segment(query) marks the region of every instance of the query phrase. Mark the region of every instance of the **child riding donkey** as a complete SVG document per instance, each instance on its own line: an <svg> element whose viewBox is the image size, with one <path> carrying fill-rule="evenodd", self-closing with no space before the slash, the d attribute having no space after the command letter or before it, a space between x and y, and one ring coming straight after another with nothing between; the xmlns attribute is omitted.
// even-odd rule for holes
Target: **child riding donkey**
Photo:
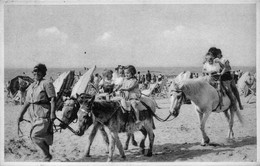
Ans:
<svg viewBox="0 0 260 166"><path fill-rule="evenodd" d="M121 93L123 93L124 98L126 101L130 101L131 105L133 108L135 112L136 118L136 123L138 123L140 122L139 113L139 108L138 106L142 105L140 101L141 93L139 89L139 86L137 78L135 77L136 71L135 67L131 65L127 66L126 66L124 71L125 73L125 78L123 82L122 87L119 89Z"/></svg>

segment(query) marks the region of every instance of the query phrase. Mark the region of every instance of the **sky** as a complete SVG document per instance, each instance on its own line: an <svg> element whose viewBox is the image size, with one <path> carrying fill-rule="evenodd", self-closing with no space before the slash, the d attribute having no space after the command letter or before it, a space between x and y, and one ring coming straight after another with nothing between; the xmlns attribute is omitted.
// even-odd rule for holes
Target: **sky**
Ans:
<svg viewBox="0 0 260 166"><path fill-rule="evenodd" d="M228 59L233 66L256 66L256 4L98 4L86 4L84 5L4 5L4 66L8 68L10 67L23 68L31 68L38 63L45 63L47 67L89 67L96 65L99 67L112 67L120 64L125 65L131 64L138 67L171 67L194 66L202 66L202 62L205 55L210 47L214 46L221 49L224 57Z"/></svg>

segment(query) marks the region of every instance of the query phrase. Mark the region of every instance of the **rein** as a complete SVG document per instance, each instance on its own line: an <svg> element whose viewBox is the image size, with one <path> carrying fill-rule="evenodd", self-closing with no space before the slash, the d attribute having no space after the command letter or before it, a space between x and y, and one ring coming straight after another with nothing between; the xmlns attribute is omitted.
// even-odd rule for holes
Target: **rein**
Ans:
<svg viewBox="0 0 260 166"><path fill-rule="evenodd" d="M77 135L77 132L75 130L65 123L63 121L57 117L56 118L57 120L61 122L61 123L66 125L66 126L70 131L76 135ZM19 121L18 128L18 137L20 137L20 138L24 136L24 135L20 127L20 123ZM30 137L32 140L31 136L33 129L38 125L35 125L31 128L30 133ZM30 123L32 122L26 119L24 119L20 122L24 121ZM58 128L57 130L55 125L53 125L54 129L54 131L58 131L59 130Z"/></svg>
<svg viewBox="0 0 260 166"><path fill-rule="evenodd" d="M170 113L167 118L166 116L166 119L163 119L158 116L153 112L151 110L152 115L159 121L162 122L171 121L176 118L177 117L175 117L170 120L167 119L171 118L169 117L173 115Z"/></svg>
<svg viewBox="0 0 260 166"><path fill-rule="evenodd" d="M76 135L78 135L76 131L64 122L60 119L57 117L56 118L57 120L61 122L61 123L66 125L66 126L70 131ZM55 127L55 129L56 129L56 128Z"/></svg>
<svg viewBox="0 0 260 166"><path fill-rule="evenodd" d="M20 122L25 121L29 123L30 123L32 122L26 119L21 119L23 120L19 122L18 125L18 137L23 137L24 135L20 127Z"/></svg>

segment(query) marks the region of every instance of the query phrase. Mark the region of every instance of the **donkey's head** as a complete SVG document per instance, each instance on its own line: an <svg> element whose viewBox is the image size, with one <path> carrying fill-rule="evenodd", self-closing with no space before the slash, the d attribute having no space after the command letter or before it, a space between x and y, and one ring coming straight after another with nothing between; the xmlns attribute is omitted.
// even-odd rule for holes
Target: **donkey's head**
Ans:
<svg viewBox="0 0 260 166"><path fill-rule="evenodd" d="M80 100L80 106L79 110L77 114L78 118L78 130L77 132L79 136L82 136L87 129L93 124L93 118L92 111L95 98L95 96L92 96L88 94L82 93L84 94L79 95L78 100L79 102Z"/></svg>
<svg viewBox="0 0 260 166"><path fill-rule="evenodd" d="M61 124L59 125L62 129L66 129L68 125L76 119L77 119L77 113L79 109L79 104L77 100L75 98L63 97L63 102L64 100L62 111L62 119L61 119L63 123L59 123Z"/></svg>

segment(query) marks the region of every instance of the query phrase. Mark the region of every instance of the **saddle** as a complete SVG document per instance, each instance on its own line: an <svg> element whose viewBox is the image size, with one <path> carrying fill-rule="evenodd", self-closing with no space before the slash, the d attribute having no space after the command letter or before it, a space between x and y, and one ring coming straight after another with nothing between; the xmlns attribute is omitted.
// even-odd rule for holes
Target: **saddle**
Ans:
<svg viewBox="0 0 260 166"><path fill-rule="evenodd" d="M118 132L125 132L127 127L130 123L135 123L136 119L137 120L136 116L134 112L134 109L130 104L129 108L130 106L130 111L125 111L123 112L123 116L125 124L124 125L120 127L120 131ZM141 111L139 111L139 117L140 121L142 121L146 119L151 113L151 111L152 111L150 107L144 103L145 102L140 101L142 104L146 109ZM153 129L155 129L155 125L153 123ZM122 108L124 109L123 106Z"/></svg>

